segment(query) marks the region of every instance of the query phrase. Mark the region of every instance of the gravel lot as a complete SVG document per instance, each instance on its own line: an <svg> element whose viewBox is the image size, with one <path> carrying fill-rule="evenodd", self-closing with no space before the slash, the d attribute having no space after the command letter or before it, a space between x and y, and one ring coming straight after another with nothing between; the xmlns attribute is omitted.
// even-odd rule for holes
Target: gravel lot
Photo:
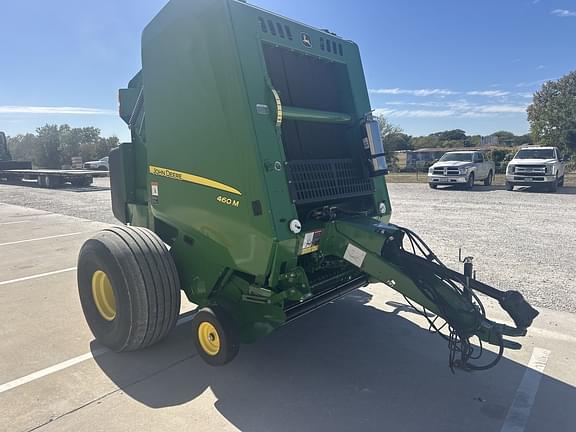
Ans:
<svg viewBox="0 0 576 432"><path fill-rule="evenodd" d="M557 310L576 312L576 282L573 271L576 260L576 188L564 188L554 195L528 189L506 192L501 186L487 187L478 186L471 192L448 188L432 190L424 184L408 184L394 183L389 185L393 208L393 223L411 228L420 235L446 264L456 269L461 269L458 259L458 248L462 246L464 254L474 256L478 279L502 289L518 289L535 305ZM96 179L92 188L69 188L58 190L49 190L31 187L0 185L0 202L28 207L108 223L116 223L110 209L110 196L108 178Z"/></svg>

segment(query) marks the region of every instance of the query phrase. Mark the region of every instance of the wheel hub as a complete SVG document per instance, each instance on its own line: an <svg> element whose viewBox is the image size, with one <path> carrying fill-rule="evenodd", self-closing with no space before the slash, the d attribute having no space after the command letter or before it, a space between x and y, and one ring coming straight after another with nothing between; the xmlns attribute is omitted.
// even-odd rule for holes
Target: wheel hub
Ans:
<svg viewBox="0 0 576 432"><path fill-rule="evenodd" d="M211 356L215 356L219 353L221 344L219 335L217 330L214 325L209 322L205 321L198 326L198 339L202 348L207 354Z"/></svg>
<svg viewBox="0 0 576 432"><path fill-rule="evenodd" d="M107 321L113 321L116 316L116 301L114 292L107 274L99 269L92 275L92 293L96 307L101 316Z"/></svg>

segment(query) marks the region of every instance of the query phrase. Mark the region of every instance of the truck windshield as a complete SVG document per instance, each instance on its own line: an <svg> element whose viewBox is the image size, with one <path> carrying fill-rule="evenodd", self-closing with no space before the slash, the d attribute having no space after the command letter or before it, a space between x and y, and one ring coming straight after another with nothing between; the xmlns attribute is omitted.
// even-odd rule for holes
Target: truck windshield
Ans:
<svg viewBox="0 0 576 432"><path fill-rule="evenodd" d="M441 162L446 161L454 161L471 162L472 160L472 153L446 153L441 157L439 161Z"/></svg>
<svg viewBox="0 0 576 432"><path fill-rule="evenodd" d="M555 158L553 149L525 149L519 151L515 157L515 159L553 159Z"/></svg>

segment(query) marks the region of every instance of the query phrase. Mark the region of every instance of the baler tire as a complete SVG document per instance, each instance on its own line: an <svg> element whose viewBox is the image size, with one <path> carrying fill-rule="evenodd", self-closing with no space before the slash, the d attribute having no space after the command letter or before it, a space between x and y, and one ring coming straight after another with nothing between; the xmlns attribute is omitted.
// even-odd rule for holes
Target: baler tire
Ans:
<svg viewBox="0 0 576 432"><path fill-rule="evenodd" d="M194 344L201 358L207 363L212 366L223 366L232 361L238 355L240 343L234 324L225 310L217 306L210 308L203 308L197 312L192 321L193 325ZM209 337L213 339L206 339Z"/></svg>
<svg viewBox="0 0 576 432"><path fill-rule="evenodd" d="M143 228L119 226L103 230L85 242L80 251L78 262L78 288L84 315L91 330L98 342L116 352L133 351L148 347L164 339L175 326L178 318L180 307L180 284L176 268L171 255L164 244L154 232Z"/></svg>

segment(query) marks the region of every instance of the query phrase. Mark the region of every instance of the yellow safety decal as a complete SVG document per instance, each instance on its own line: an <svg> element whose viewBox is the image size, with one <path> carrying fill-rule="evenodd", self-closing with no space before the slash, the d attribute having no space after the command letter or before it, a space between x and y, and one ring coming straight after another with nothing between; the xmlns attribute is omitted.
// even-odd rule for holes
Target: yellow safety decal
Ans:
<svg viewBox="0 0 576 432"><path fill-rule="evenodd" d="M191 174L154 166L149 166L149 172L153 175L196 184L227 192L241 196L241 192L234 188L225 184L209 179Z"/></svg>
<svg viewBox="0 0 576 432"><path fill-rule="evenodd" d="M283 110L280 97L276 89L272 88L272 92L274 96L276 103L277 115L276 126L279 127L281 126L283 119Z"/></svg>

